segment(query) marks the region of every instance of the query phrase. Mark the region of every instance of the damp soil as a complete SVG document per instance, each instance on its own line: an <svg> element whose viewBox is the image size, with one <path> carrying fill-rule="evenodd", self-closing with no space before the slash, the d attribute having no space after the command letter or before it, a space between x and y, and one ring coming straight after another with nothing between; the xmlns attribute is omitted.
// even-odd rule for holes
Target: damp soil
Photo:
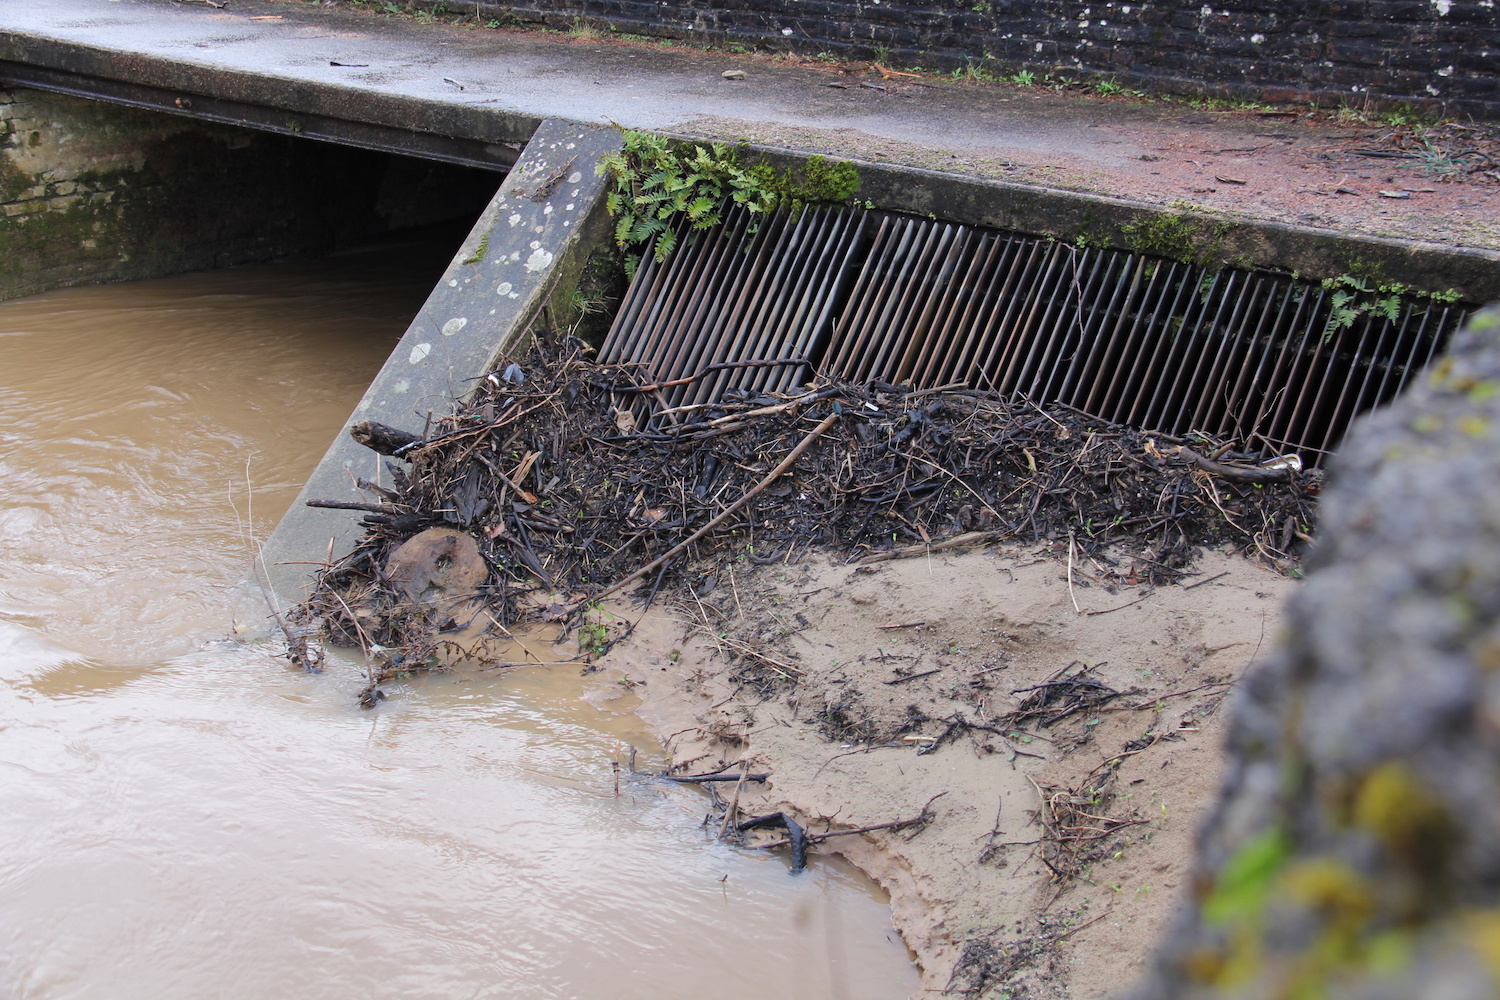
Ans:
<svg viewBox="0 0 1500 1000"><path fill-rule="evenodd" d="M453 669L511 670L513 630L551 626L621 699L631 694L672 757L663 779L698 786L708 835L744 852L775 851L796 871L803 857L844 856L883 885L928 990L967 990L979 995L1101 997L1127 983L1175 903L1199 817L1218 787L1220 709L1246 667L1270 641L1315 521L1320 472L1258 466L1243 443L1142 433L1069 411L972 392L818 380L791 396L750 395L672 414L647 403L659 386L637 366L596 364L580 342L539 331L532 355L504 360L468 403L422 430L358 427L358 436L394 453L384 484L364 483L366 537L323 572L312 597L288 622L292 663L314 668L325 642L365 653L365 706L413 678Z"/></svg>
<svg viewBox="0 0 1500 1000"><path fill-rule="evenodd" d="M1247 666L1274 641L1282 602L1296 581L1234 553L1207 551L1179 584L1115 594L1075 573L1072 588L1058 548L1002 545L983 551L904 559L861 568L821 554L798 564L725 566L710 587L680 595L646 613L624 601L611 605L612 625L630 634L598 663L643 700L639 713L666 743L679 767L698 773L740 765L772 775L765 784L747 784L738 806L745 815L783 812L797 817L811 836L919 818L919 824L827 839L810 850L848 858L890 891L896 925L917 957L926 990L959 990L975 996L1103 998L1135 982L1186 887L1197 829L1222 780L1223 707ZM746 677L746 649L770 650L796 681L770 689ZM1091 697L1054 700L1042 713L1024 717L1028 698L1060 677ZM744 842L747 849L785 838L772 830Z"/></svg>

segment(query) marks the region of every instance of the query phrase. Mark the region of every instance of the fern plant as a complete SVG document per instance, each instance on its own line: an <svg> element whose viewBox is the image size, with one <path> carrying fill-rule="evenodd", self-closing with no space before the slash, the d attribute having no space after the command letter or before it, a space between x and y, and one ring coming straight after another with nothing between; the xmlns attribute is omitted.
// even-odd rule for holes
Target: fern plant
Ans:
<svg viewBox="0 0 1500 1000"><path fill-rule="evenodd" d="M1439 292L1426 292L1411 288L1399 282L1377 282L1348 274L1322 280L1322 288L1331 292L1330 301L1331 309L1323 331L1323 342L1328 343L1338 330L1350 328L1362 316L1371 315L1393 323L1398 321L1406 299L1425 299L1437 304L1452 304L1458 301L1458 293L1451 289Z"/></svg>

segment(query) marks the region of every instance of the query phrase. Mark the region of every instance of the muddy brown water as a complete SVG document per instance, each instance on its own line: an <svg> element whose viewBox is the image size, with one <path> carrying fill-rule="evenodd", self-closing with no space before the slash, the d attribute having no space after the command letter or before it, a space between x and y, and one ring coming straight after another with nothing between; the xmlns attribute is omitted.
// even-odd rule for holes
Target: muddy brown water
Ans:
<svg viewBox="0 0 1500 1000"><path fill-rule="evenodd" d="M399 688L373 713L354 708L358 664L338 659L319 677L288 671L265 632L264 611L239 585L255 538L266 535L420 303L443 260L430 249L410 246L127 285L68 289L0 305L0 992L22 998L621 998L907 998L919 985L880 891L853 870L820 859L806 876L790 877L784 860L716 845L699 828L706 802L694 791L626 780L617 798L609 760L630 744L658 767L665 757L626 703L586 701L591 680L569 665L433 677Z"/></svg>

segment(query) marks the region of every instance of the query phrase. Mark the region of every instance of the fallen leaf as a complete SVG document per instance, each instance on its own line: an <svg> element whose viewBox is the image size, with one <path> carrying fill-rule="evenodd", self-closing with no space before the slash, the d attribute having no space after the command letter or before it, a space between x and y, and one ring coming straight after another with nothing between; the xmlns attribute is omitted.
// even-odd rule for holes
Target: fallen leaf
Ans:
<svg viewBox="0 0 1500 1000"><path fill-rule="evenodd" d="M861 82L860 86L866 88L882 91L888 91L887 87L883 85L869 82Z"/></svg>
<svg viewBox="0 0 1500 1000"><path fill-rule="evenodd" d="M1222 183L1238 185L1244 185L1247 183L1245 180L1241 179L1224 176L1216 176L1216 180Z"/></svg>
<svg viewBox="0 0 1500 1000"><path fill-rule="evenodd" d="M744 70L725 70L721 75L724 80L743 80L747 78L747 74Z"/></svg>
<svg viewBox="0 0 1500 1000"><path fill-rule="evenodd" d="M1395 199L1409 199L1411 194L1406 191L1390 190L1383 189L1378 192L1381 197Z"/></svg>
<svg viewBox="0 0 1500 1000"><path fill-rule="evenodd" d="M633 413L628 409L617 409L615 415L615 420L617 428L622 435L628 435L634 433L637 427L637 422Z"/></svg>

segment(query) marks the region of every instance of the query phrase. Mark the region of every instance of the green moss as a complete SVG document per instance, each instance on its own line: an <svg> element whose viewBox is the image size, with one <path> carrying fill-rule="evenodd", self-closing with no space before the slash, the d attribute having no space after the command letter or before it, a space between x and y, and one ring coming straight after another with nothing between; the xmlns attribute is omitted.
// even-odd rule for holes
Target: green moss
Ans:
<svg viewBox="0 0 1500 1000"><path fill-rule="evenodd" d="M1163 257L1185 263L1192 263L1196 255L1194 227L1186 217L1179 215L1152 214L1144 216L1122 226L1121 231L1131 249L1138 253Z"/></svg>
<svg viewBox="0 0 1500 1000"><path fill-rule="evenodd" d="M1354 825L1373 833L1393 859L1425 880L1430 881L1441 875L1454 847L1458 828L1449 810L1403 762L1391 761L1377 767L1365 777L1355 798L1352 817Z"/></svg>
<svg viewBox="0 0 1500 1000"><path fill-rule="evenodd" d="M1292 846L1290 836L1280 827L1272 827L1246 844L1224 865L1203 908L1204 919L1212 926L1223 926L1257 916L1262 910L1274 880L1291 854Z"/></svg>
<svg viewBox="0 0 1500 1000"><path fill-rule="evenodd" d="M487 253L489 246L490 233L487 231L482 234L478 244L473 254L463 260L463 264L475 264L483 261Z"/></svg>

